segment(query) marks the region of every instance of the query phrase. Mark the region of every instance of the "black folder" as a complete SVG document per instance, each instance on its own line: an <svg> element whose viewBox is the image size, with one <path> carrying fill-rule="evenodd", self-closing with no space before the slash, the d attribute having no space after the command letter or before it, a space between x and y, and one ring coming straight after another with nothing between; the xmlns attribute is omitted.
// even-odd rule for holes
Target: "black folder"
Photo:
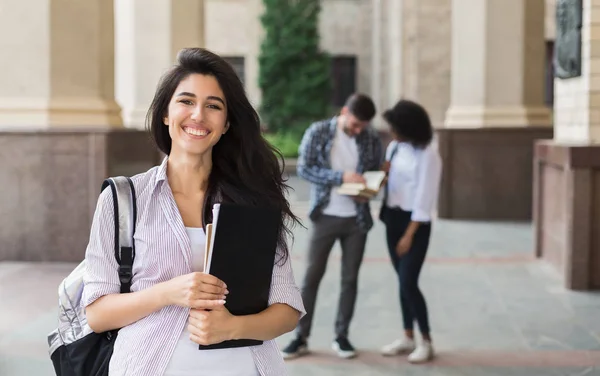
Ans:
<svg viewBox="0 0 600 376"><path fill-rule="evenodd" d="M213 218L212 229L207 231L207 243L213 245L207 248L209 262L205 271L225 282L229 291L226 300L225 307L234 315L246 315L259 313L267 308L274 264L276 260L279 229L281 222L281 210L267 207L254 207L225 203L215 205ZM199 349L217 349L260 345L264 341L248 339L226 341L208 346L200 345Z"/></svg>

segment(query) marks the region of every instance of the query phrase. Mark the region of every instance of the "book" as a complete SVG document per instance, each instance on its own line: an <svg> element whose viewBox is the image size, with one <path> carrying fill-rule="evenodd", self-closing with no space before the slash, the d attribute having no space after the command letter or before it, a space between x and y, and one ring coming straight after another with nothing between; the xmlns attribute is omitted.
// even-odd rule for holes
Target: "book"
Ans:
<svg viewBox="0 0 600 376"><path fill-rule="evenodd" d="M229 291L226 300L225 307L234 315L246 315L259 313L268 307L273 268L276 258L282 211L278 209L262 207L254 207L225 203L213 205L213 222L206 225L207 239L206 243L204 272L213 275L226 283ZM198 345L201 350L261 345L263 341L248 339L239 339L206 346Z"/></svg>
<svg viewBox="0 0 600 376"><path fill-rule="evenodd" d="M368 171L363 174L367 184L357 183L344 183L336 189L336 193L343 195L364 197L367 198L373 198L378 194L383 184L386 177L385 171Z"/></svg>

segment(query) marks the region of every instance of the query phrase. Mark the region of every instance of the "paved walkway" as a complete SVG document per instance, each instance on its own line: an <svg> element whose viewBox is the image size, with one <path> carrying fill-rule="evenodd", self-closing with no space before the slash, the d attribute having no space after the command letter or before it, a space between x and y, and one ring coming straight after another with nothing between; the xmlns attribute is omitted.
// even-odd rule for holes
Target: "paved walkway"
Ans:
<svg viewBox="0 0 600 376"><path fill-rule="evenodd" d="M330 349L339 289L339 248L335 248L321 288L310 346L313 351L313 355L288 362L291 375L332 376L336 375L471 376L535 376L600 375L600 293L579 293L563 290L555 272L532 257L532 228L530 224L508 223L483 223L459 221L438 221L435 226L428 260L422 274L422 287L429 304L434 339L438 354L435 361L425 366L409 365L403 357L383 358L377 352L380 346L392 340L401 333L401 324L395 279L384 248L383 227L378 223L369 236L367 254L361 271L359 298L350 338L360 351L360 356L352 360L338 360ZM0 262L0 376L49 376L53 374L47 353L46 334L54 327L56 319L56 288L62 278L73 268L73 264L31 264ZM299 282L304 272L308 230L297 228L293 254L296 277ZM305 217L307 192L304 183L294 180L297 191L292 194L297 212ZM289 333L277 340L282 346L292 337Z"/></svg>

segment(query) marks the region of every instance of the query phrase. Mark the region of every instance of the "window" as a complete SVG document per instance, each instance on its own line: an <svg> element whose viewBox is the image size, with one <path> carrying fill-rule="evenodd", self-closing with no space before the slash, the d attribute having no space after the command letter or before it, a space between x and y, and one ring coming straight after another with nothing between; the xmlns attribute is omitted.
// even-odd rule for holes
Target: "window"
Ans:
<svg viewBox="0 0 600 376"><path fill-rule="evenodd" d="M223 57L223 59L229 63L231 65L243 84L245 83L245 57L233 56L231 57Z"/></svg>
<svg viewBox="0 0 600 376"><path fill-rule="evenodd" d="M338 108L343 106L347 98L356 91L356 56L333 56L331 60L332 97L331 100L333 106Z"/></svg>

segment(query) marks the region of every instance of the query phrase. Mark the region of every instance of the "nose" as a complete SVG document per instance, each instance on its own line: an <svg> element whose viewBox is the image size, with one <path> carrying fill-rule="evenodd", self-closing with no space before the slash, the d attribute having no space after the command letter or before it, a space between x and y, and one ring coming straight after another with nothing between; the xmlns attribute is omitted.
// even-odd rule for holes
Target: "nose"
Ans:
<svg viewBox="0 0 600 376"><path fill-rule="evenodd" d="M202 107L199 105L198 105L193 108L190 118L194 121L199 123L202 119Z"/></svg>

